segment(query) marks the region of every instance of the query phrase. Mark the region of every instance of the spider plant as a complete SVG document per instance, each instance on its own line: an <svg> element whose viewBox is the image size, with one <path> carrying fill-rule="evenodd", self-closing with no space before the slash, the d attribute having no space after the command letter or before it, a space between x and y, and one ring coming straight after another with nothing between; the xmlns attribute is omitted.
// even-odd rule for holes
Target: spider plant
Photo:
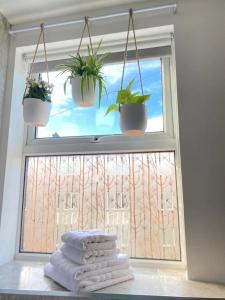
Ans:
<svg viewBox="0 0 225 300"><path fill-rule="evenodd" d="M135 104L139 103L143 103L149 99L151 95L150 94L144 95L139 95L139 93L137 92L133 92L132 93L131 88L134 82L134 80L131 80L126 88L124 89L119 90L117 94L116 104L113 104L109 106L105 114L106 115L111 112L114 111L120 112L119 111L119 109L120 105Z"/></svg>
<svg viewBox="0 0 225 300"><path fill-rule="evenodd" d="M59 65L58 68L63 71L59 74L70 73L65 82L64 87L64 92L66 92L66 88L68 81L74 78L79 77L81 78L81 93L83 99L84 89L89 89L90 84L92 81L95 89L98 82L99 89L99 96L98 94L99 102L99 107L100 107L102 96L103 88L106 92L102 70L103 64L103 59L109 54L97 55L101 45L101 40L95 52L88 46L88 57L81 56L78 52L76 56L69 56L71 57L68 63Z"/></svg>

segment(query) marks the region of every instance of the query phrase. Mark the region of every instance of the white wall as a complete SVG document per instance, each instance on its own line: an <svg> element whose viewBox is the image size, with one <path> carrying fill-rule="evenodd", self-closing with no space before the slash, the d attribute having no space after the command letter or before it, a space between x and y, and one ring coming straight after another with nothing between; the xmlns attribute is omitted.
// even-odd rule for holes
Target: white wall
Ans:
<svg viewBox="0 0 225 300"><path fill-rule="evenodd" d="M25 68L21 53L15 52L13 45L13 38L11 41L11 50L9 56L10 63L9 64L9 70L6 82L6 99L12 99L11 105L5 105L4 109L4 113L2 117L3 125L2 123L1 148L1 158L2 160L0 174L4 172L4 176L1 176L1 178L4 188L0 190L0 197L4 199L2 203L0 219L0 265L12 260L15 254L17 224L19 197L21 190L20 179L22 164L22 158L24 134L24 124L22 120L22 98L24 90L24 84L26 76ZM15 66L15 72L13 72L13 66Z"/></svg>
<svg viewBox="0 0 225 300"><path fill-rule="evenodd" d="M4 151L3 130L4 130L2 125L3 119L4 104L5 94L6 77L7 71L8 56L9 48L9 34L8 36L9 25L5 17L0 13L0 188L1 186L0 192L1 196L0 197L0 213L2 210L2 200L2 185L4 178L4 164L5 158L3 153ZM4 244L4 239L1 239L1 234L2 230L6 230L3 227L1 222L2 218L1 219L2 214L0 214L0 245ZM0 248L0 264L2 259L3 254ZM6 202L5 201L4 206Z"/></svg>
<svg viewBox="0 0 225 300"><path fill-rule="evenodd" d="M7 62L9 47L9 38L8 33L9 25L6 19L0 14L0 124L1 126L1 122L2 110L3 100L5 88L5 83L7 66Z"/></svg>
<svg viewBox="0 0 225 300"><path fill-rule="evenodd" d="M182 173L183 179L185 223L187 254L188 275L190 279L195 279L225 283L225 182L225 63L225 36L224 32L225 24L225 0L178 0L178 14L171 16L158 16L150 17L146 14L137 16L136 20L137 28L141 28L173 24L175 28L175 40L177 75L178 96ZM127 20L123 18L119 18L107 22L107 27L101 20L95 23L91 31L96 35L121 31L127 27ZM79 36L81 27L72 26L49 30L46 35L49 42L59 41L61 39L72 39ZM22 46L35 43L36 37L34 33L23 33L16 38L16 46ZM155 1L149 1L149 5L172 2L159 0ZM9 111L10 101L8 97L7 102ZM109 10L104 13L111 13Z"/></svg>
<svg viewBox="0 0 225 300"><path fill-rule="evenodd" d="M175 19L175 33L177 76L180 132L180 140L183 184L185 221L186 227L186 247L189 278L221 282L225 283L225 36L224 32L225 24L225 0L185 1L178 1L178 13Z"/></svg>

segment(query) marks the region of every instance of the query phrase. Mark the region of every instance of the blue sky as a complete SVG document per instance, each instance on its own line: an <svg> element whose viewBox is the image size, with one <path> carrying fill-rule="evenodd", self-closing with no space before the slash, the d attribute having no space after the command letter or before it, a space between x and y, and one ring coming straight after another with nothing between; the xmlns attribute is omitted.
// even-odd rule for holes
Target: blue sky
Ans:
<svg viewBox="0 0 225 300"><path fill-rule="evenodd" d="M105 84L107 88L108 94L103 96L101 108L98 108L98 104L94 107L84 108L75 106L71 96L71 89L69 83L66 94L65 96L63 86L67 75L57 76L59 72L50 72L50 80L54 85L54 89L52 97L53 108L52 109L48 125L42 128L38 128L38 138L51 137L55 132L60 136L77 136L100 135L120 134L119 119L119 113L113 112L105 116L105 112L109 104L115 103L116 96L121 84L122 64L112 64L103 66L103 72L105 75ZM141 60L141 69L145 94L151 94L150 100L147 101L148 119L147 132L163 131L162 104L161 64L160 60ZM129 62L126 66L125 72L124 87L126 87L130 80L135 79L132 90L135 91L140 91L139 75L138 74L137 62ZM46 74L43 74L43 79L46 79Z"/></svg>

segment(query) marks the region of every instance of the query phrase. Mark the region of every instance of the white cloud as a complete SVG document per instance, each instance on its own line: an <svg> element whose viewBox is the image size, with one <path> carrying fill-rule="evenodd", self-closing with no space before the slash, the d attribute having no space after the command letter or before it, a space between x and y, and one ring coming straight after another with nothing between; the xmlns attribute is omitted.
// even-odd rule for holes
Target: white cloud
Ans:
<svg viewBox="0 0 225 300"><path fill-rule="evenodd" d="M52 132L50 130L49 131L47 127L38 127L38 132L37 130L38 138L41 138L52 137Z"/></svg>
<svg viewBox="0 0 225 300"><path fill-rule="evenodd" d="M158 116L156 117L155 117L148 119L146 131L148 132L152 132L163 131L163 118L162 116Z"/></svg>
<svg viewBox="0 0 225 300"><path fill-rule="evenodd" d="M81 106L76 106L74 107L76 111L80 111L83 112L81 111L87 112L87 110L93 108L91 107L87 107L83 106L85 107ZM74 105L75 105L75 104L74 103Z"/></svg>
<svg viewBox="0 0 225 300"><path fill-rule="evenodd" d="M71 136L78 136L80 131L78 126L70 122L62 122L64 123L60 123L59 129L55 127L54 130L51 128L51 124L49 127L38 127L38 137L41 138L52 137L52 134L57 133L60 137Z"/></svg>
<svg viewBox="0 0 225 300"><path fill-rule="evenodd" d="M141 62L141 69L144 70L153 70L159 68L160 68L161 64L162 63L158 60L153 60L147 61L149 60L145 60Z"/></svg>
<svg viewBox="0 0 225 300"><path fill-rule="evenodd" d="M114 84L119 81L121 80L122 74L122 66L115 65L111 64L113 65L105 65L103 68L103 72L106 78L106 80L112 84Z"/></svg>
<svg viewBox="0 0 225 300"><path fill-rule="evenodd" d="M105 75L106 79L109 83L114 84L121 81L122 77L122 69L123 65L122 64L118 64L112 65L114 64L110 65L105 65L103 68L103 72ZM141 62L141 69L142 71L147 70L153 70L159 68L160 68L160 61L158 60L153 60L151 61L145 60ZM134 74L134 75L138 73L138 69L137 62L128 62L126 65L125 72L125 76L129 76L130 74Z"/></svg>
<svg viewBox="0 0 225 300"><path fill-rule="evenodd" d="M70 103L72 104L72 99L70 85L68 81L67 89L67 93L65 95L64 90L64 83L67 77L67 74L59 75L58 76L59 72L50 72L49 75L50 82L54 85L54 87L52 95L52 100L53 106L51 114L53 115L58 113L64 109L67 108ZM47 81L47 74L43 72L42 77L42 78Z"/></svg>
<svg viewBox="0 0 225 300"><path fill-rule="evenodd" d="M61 116L66 117L70 117L72 115L72 111L75 109L73 107L72 109L64 111L65 112L61 112Z"/></svg>
<svg viewBox="0 0 225 300"><path fill-rule="evenodd" d="M154 90L158 90L158 89L162 88L162 84L161 81L157 81L152 83L151 83L147 86L145 87L145 91L150 93L154 91Z"/></svg>
<svg viewBox="0 0 225 300"><path fill-rule="evenodd" d="M109 113L109 114L105 116L105 113L107 109L107 107L101 107L101 109L97 110L96 115L96 125L99 126L106 126L112 128L114 124L115 118L115 114L111 113Z"/></svg>
<svg viewBox="0 0 225 300"><path fill-rule="evenodd" d="M60 124L60 128L61 129L57 130L58 135L63 137L64 136L77 136L79 135L79 131L80 131L78 126L70 122L64 122Z"/></svg>

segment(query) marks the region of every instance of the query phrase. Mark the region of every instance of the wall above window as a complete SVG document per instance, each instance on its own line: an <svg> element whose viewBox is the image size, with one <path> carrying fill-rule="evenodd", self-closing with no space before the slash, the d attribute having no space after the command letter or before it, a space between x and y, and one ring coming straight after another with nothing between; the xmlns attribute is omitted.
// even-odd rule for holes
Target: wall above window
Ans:
<svg viewBox="0 0 225 300"><path fill-rule="evenodd" d="M13 0L1 0L1 10L8 19L12 25L16 25L25 23L27 25L28 22L48 22L52 23L52 19L74 19L80 18L81 15L87 15L87 12L93 16L99 15L99 11L103 13L107 10L110 15L113 13L121 13L121 11L127 10L132 6L133 8L142 9L149 8L149 0L120 0L113 0L109 2L105 1L87 0L84 2L77 0L73 1L65 0L67 1L59 0L55 1L51 0L47 2L43 0L36 2L28 2L25 0L20 0L20 7L16 9ZM176 9L172 8L167 5L164 5L163 12L175 12ZM153 11L149 11L149 14L154 16L156 11L153 8ZM155 4L151 6L155 9ZM158 10L156 14L159 14Z"/></svg>

